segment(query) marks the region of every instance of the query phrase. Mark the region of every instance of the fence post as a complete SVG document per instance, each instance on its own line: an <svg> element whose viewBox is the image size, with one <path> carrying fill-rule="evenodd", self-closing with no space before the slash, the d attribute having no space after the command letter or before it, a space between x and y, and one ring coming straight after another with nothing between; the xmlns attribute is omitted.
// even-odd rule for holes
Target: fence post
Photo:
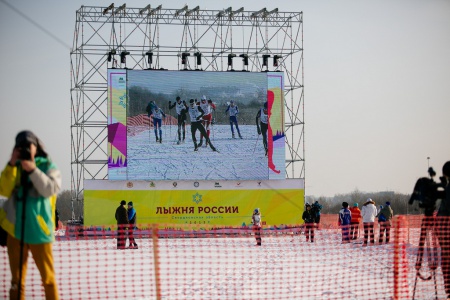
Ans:
<svg viewBox="0 0 450 300"><path fill-rule="evenodd" d="M405 299L409 299L408 276L408 266L406 256L405 232L407 229L406 219L405 216L396 216L393 221L394 229L394 269L393 267L394 275L394 300Z"/></svg>
<svg viewBox="0 0 450 300"><path fill-rule="evenodd" d="M154 267L155 282L156 292L156 299L159 300L161 299L161 294L160 273L160 267L159 256L158 235L158 224L152 224L152 237L153 247Z"/></svg>

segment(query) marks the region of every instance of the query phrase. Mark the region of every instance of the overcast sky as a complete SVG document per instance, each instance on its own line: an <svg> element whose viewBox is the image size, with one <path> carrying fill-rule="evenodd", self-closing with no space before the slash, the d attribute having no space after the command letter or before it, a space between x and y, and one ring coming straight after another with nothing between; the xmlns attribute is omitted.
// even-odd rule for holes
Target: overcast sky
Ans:
<svg viewBox="0 0 450 300"><path fill-rule="evenodd" d="M231 6L237 9L244 5L245 11L257 11L264 7L271 10L277 7L283 12L304 12L306 195L330 196L359 190L365 192L393 191L410 194L417 178L427 174L428 162L441 174L442 165L450 158L450 0L345 1L303 1L299 0L271 1L227 1L225 6L223 1L165 1L156 2L140 1L127 2L127 7L144 7L148 4L176 9L187 3L190 8L198 5L203 9L221 9ZM107 7L112 1L22 1L0 0L0 33L1 43L0 66L0 120L1 124L0 165L6 165L14 144L14 137L20 130L31 129L44 141L50 154L63 173L63 189L70 189L71 152L70 89L70 47L74 36L76 10L83 5ZM10 2L24 17L6 4Z"/></svg>

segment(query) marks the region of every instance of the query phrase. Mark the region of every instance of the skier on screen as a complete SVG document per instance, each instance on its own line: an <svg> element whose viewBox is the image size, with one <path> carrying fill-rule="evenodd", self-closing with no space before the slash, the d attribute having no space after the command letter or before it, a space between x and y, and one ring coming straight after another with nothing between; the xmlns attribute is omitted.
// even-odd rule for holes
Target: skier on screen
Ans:
<svg viewBox="0 0 450 300"><path fill-rule="evenodd" d="M267 157L268 153L267 133L268 127L268 115L267 102L264 102L264 107L259 109L256 116L257 133L260 135L262 134L264 150L265 150L265 154Z"/></svg>
<svg viewBox="0 0 450 300"><path fill-rule="evenodd" d="M231 100L225 112L226 114L228 111L229 115L229 118L232 135L232 138L235 138L234 130L233 127L233 123L236 128L239 138L243 138L240 133L239 127L238 124L237 116L239 112L238 106L237 106L233 100Z"/></svg>
<svg viewBox="0 0 450 300"><path fill-rule="evenodd" d="M163 117L165 118L166 116L164 112L159 107L155 106L151 113L151 116L153 116L153 123L156 140L156 142L162 143L162 131L161 127L162 123L162 119ZM158 130L159 132L159 139L158 136Z"/></svg>
<svg viewBox="0 0 450 300"><path fill-rule="evenodd" d="M185 136L186 118L186 114L188 110L188 107L184 99L183 102L179 96L176 97L176 102L172 104L170 100L169 103L169 110L175 107L177 115L178 136L178 140L177 143L178 145L185 141ZM181 132L182 134L182 140L181 137Z"/></svg>
<svg viewBox="0 0 450 300"><path fill-rule="evenodd" d="M203 111L204 111L204 114L202 118L202 123L205 128L208 137L210 137L210 127L212 120L212 113L216 108L215 104L211 102L213 101L211 100L207 100L205 95L203 95L201 99L200 106ZM199 148L203 143L203 135L200 136L200 141L198 145ZM207 143L204 145L206 146L209 144Z"/></svg>
<svg viewBox="0 0 450 300"><path fill-rule="evenodd" d="M189 117L190 115L191 127L192 138L194 145L194 151L198 151L198 146L197 141L195 135L196 131L199 130L201 135L205 137L207 143L213 151L217 151L215 147L212 144L207 134L205 129L202 124L202 117L204 114L204 112L200 106L196 104L194 99L190 99L190 104L188 109Z"/></svg>

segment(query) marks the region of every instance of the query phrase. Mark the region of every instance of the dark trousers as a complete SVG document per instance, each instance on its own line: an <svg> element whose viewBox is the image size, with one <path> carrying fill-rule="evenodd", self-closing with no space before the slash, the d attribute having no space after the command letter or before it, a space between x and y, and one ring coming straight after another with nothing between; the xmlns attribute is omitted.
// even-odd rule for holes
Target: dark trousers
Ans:
<svg viewBox="0 0 450 300"><path fill-rule="evenodd" d="M134 225L130 225L130 227L128 227L128 232L129 246L137 245L135 241L133 232L134 230Z"/></svg>
<svg viewBox="0 0 450 300"><path fill-rule="evenodd" d="M195 122L191 122L191 127L192 139L194 143L194 145L197 145L197 140L195 136L196 131L199 130L201 136L205 136L206 141L210 146L211 144L209 137L208 137L205 129L200 120Z"/></svg>
<svg viewBox="0 0 450 300"><path fill-rule="evenodd" d="M313 223L305 223L305 231L306 241L308 242L310 239L312 243L313 241L314 243L314 234L315 224Z"/></svg>
<svg viewBox="0 0 450 300"><path fill-rule="evenodd" d="M261 227L259 226L253 226L253 231L255 235L255 240L256 238L257 245L261 245L262 240L261 237Z"/></svg>
<svg viewBox="0 0 450 300"><path fill-rule="evenodd" d="M364 244L366 245L368 244L368 240L370 237L370 241L373 245L375 243L374 236L374 222L366 222L368 223L364 223Z"/></svg>
<svg viewBox="0 0 450 300"><path fill-rule="evenodd" d="M379 242L380 244L383 243L384 236L386 236L386 243L389 243L390 239L390 233L391 225L390 221L385 221L387 222L379 222L380 226L379 238Z"/></svg>
<svg viewBox="0 0 450 300"><path fill-rule="evenodd" d="M177 117L178 135L178 140L182 141L181 140L181 133L182 135L182 139L185 140L185 121L186 119L184 115L178 115Z"/></svg>
<svg viewBox="0 0 450 300"><path fill-rule="evenodd" d="M349 233L350 229L350 225L341 225L342 235L342 241L344 242L348 242L350 241L350 237Z"/></svg>
<svg viewBox="0 0 450 300"><path fill-rule="evenodd" d="M268 124L260 122L261 134L262 134L264 149L267 150L268 148L267 134L268 128Z"/></svg>
<svg viewBox="0 0 450 300"><path fill-rule="evenodd" d="M126 241L126 237L128 224L118 224L117 235L117 248L120 249L124 249L125 247Z"/></svg>

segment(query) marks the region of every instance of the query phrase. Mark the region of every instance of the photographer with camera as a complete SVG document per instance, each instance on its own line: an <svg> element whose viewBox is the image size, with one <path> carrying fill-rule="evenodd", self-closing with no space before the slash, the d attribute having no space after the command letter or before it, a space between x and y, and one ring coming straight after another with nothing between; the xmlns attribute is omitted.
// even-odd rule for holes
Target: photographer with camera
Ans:
<svg viewBox="0 0 450 300"><path fill-rule="evenodd" d="M449 182L450 178L450 161L447 161L444 165L442 170L443 176L441 179L441 187L444 188L444 191L437 191L437 198L442 200L437 214L436 223L436 231L439 242L441 249L441 266L444 279L445 290L447 295L447 299L450 299L450 186Z"/></svg>
<svg viewBox="0 0 450 300"><path fill-rule="evenodd" d="M46 299L59 299L57 286L53 263L52 244L54 239L56 196L60 189L61 185L60 173L45 151L40 140L31 131L22 131L16 136L15 145L9 162L1 173L0 182L0 194L8 198L0 212L0 225L7 233L7 245L11 274L10 299L25 299L25 276L27 269L28 252L31 252L42 279Z"/></svg>

